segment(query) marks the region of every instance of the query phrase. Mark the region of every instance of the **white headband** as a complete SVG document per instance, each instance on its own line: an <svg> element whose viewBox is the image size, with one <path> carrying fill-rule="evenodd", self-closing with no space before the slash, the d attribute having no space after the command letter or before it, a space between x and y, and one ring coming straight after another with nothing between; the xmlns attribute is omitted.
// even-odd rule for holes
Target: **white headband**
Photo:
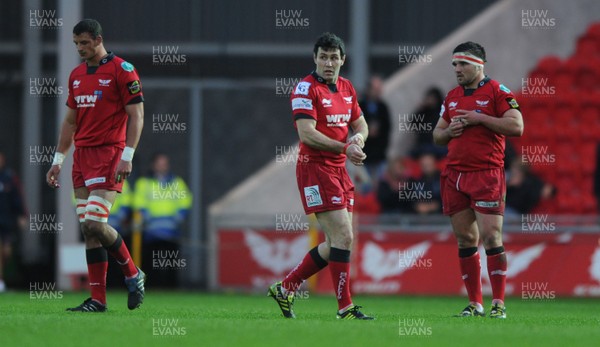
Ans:
<svg viewBox="0 0 600 347"><path fill-rule="evenodd" d="M458 62L456 61L465 62L476 66L483 67L484 65L484 60L468 52L457 52L453 54L452 58L452 62Z"/></svg>

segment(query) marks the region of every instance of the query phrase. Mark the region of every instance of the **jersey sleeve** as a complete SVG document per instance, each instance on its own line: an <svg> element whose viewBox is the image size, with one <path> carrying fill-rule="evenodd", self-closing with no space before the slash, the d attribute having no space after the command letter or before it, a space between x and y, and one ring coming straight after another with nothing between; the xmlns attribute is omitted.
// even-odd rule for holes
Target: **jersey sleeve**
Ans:
<svg viewBox="0 0 600 347"><path fill-rule="evenodd" d="M447 123L450 123L451 121L450 116L448 112L447 105L447 101L448 97L446 96L441 106L440 113L440 117L444 119Z"/></svg>
<svg viewBox="0 0 600 347"><path fill-rule="evenodd" d="M503 114L510 109L515 109L519 110L519 106L515 98L513 93L506 87L502 84L500 84L496 87L497 89L495 95L496 95L495 106L495 111L497 116L501 118Z"/></svg>
<svg viewBox="0 0 600 347"><path fill-rule="evenodd" d="M317 114L316 110L317 100L315 92L311 82L305 81L300 81L296 86L293 92L290 97L293 117L294 123L297 119L306 118L311 118L317 121Z"/></svg>
<svg viewBox="0 0 600 347"><path fill-rule="evenodd" d="M73 109L77 109L77 105L74 97L73 88L73 81L72 74L69 76L68 85L68 89L67 87L68 92L66 104L69 108Z"/></svg>
<svg viewBox="0 0 600 347"><path fill-rule="evenodd" d="M119 92L123 101L125 105L138 103L143 101L143 95L141 82L137 72L133 66L133 65L125 61L124 61L117 66L117 75L118 85L120 89Z"/></svg>
<svg viewBox="0 0 600 347"><path fill-rule="evenodd" d="M352 100L353 100L351 112L351 122L353 122L359 118L363 115L363 113L358 102L357 94L356 91L352 85Z"/></svg>

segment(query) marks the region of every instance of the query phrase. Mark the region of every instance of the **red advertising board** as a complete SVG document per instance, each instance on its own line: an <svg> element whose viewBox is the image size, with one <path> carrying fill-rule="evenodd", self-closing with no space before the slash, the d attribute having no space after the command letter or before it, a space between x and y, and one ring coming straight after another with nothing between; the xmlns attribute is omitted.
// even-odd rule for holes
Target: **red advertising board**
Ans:
<svg viewBox="0 0 600 347"><path fill-rule="evenodd" d="M452 234L432 232L379 232L361 231L358 242L353 252L352 277L351 283L353 293L440 295L458 295L465 294L459 272L456 243ZM525 297L544 293L559 296L600 296L600 234L552 233L510 233L504 235L508 264L506 294ZM229 229L218 231L218 286L222 288L263 289L275 281L280 280L299 262L310 247L307 233L285 233L267 230ZM318 275L317 292L329 293L333 290L327 270ZM480 247L482 263L482 278L484 293L491 293L484 250Z"/></svg>

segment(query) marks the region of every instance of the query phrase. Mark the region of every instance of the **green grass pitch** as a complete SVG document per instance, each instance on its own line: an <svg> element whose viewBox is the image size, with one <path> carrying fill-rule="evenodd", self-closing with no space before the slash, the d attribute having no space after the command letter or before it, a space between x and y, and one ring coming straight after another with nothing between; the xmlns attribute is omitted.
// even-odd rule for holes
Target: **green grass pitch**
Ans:
<svg viewBox="0 0 600 347"><path fill-rule="evenodd" d="M274 301L266 296L230 294L211 294L180 292L153 292L149 290L142 308L131 312L126 307L126 294L122 292L108 292L109 312L101 314L64 312L65 307L78 305L88 296L83 293L63 293L62 298L44 299L31 299L28 292L12 292L0 294L0 346L55 346L59 347L76 346L196 346L274 346L278 347L359 346L371 347L394 346L600 346L600 299L556 299L544 301L526 300L511 297L507 301L507 320L494 320L487 318L460 319L451 317L466 305L466 298L452 297L356 296L354 302L364 306L363 312L378 317L375 321L338 321L335 317L336 302L332 296L310 296L296 301L295 310L298 318L294 320L284 319Z"/></svg>

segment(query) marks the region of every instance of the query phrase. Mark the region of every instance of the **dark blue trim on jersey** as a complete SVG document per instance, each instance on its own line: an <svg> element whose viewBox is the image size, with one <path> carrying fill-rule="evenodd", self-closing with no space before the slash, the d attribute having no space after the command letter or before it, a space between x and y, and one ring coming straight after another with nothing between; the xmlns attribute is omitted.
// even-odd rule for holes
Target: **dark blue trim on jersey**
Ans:
<svg viewBox="0 0 600 347"><path fill-rule="evenodd" d="M294 116L294 121L295 121L299 119L309 119L314 120L314 117L311 116L307 114L300 113Z"/></svg>
<svg viewBox="0 0 600 347"><path fill-rule="evenodd" d="M144 102L144 100L143 96L139 95L135 97L128 102L127 105L130 105L139 103Z"/></svg>
<svg viewBox="0 0 600 347"><path fill-rule="evenodd" d="M470 89L464 88L464 96L471 96L476 90L477 89L468 88ZM487 76L485 76L485 78L478 83L478 88L481 87L491 80L492 79Z"/></svg>
<svg viewBox="0 0 600 347"><path fill-rule="evenodd" d="M332 93L334 93L338 92L337 88L337 84L328 84L326 80L317 74L316 71L314 71L310 73L316 81L323 84L327 85L327 86Z"/></svg>
<svg viewBox="0 0 600 347"><path fill-rule="evenodd" d="M100 61L98 66L87 66L87 68L86 73L89 74L95 74L100 65L103 65L111 61L115 56L113 52L107 52L107 55L103 58ZM87 61L86 64L87 65Z"/></svg>

